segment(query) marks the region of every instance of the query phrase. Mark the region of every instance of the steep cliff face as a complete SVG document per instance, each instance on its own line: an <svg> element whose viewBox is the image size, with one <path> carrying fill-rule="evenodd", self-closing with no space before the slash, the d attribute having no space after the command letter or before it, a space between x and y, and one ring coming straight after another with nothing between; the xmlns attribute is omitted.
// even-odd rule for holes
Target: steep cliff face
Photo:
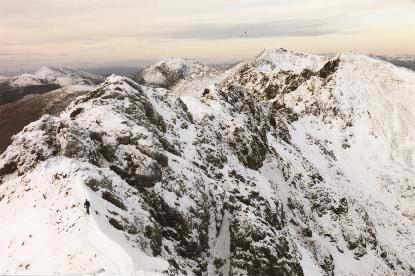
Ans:
<svg viewBox="0 0 415 276"><path fill-rule="evenodd" d="M287 206L291 211L293 224L308 225L306 232L310 237L305 243L319 244L317 248L327 248L330 252L329 260L333 258L332 274L371 273L375 275L393 273L400 274L399 269L405 267L412 273L411 261L413 236L412 228L414 216L413 210L413 148L412 107L415 85L415 76L413 72L372 58L351 53L346 53L321 63L317 70L308 65L320 59L313 56L303 56L304 70L299 70L295 61L292 69L275 70L258 66L257 60L242 64L239 70L220 85L226 90L244 89L259 100L271 102L276 115L273 123L281 130L286 129L281 138L294 147L289 153L297 151L298 155L315 170L318 183L296 189L290 189L290 193L300 191L305 198L292 200L291 196L287 196ZM289 55L299 57L297 53L275 50L271 55L277 63L283 59L294 60ZM374 254L389 267L383 271L376 269ZM311 212L304 217L304 203L308 200ZM295 177L290 184L297 185L304 182ZM318 227L309 229L310 217ZM278 143L279 155L283 144ZM392 249L397 244L401 244L399 248ZM295 170L302 166L295 164ZM334 253L332 247L338 248ZM303 177L302 171L298 177Z"/></svg>
<svg viewBox="0 0 415 276"><path fill-rule="evenodd" d="M75 100L59 117L45 116L28 126L13 138L13 143L0 158L0 219L9 227L1 228L0 255L2 273L40 272L98 272L104 270L115 273L162 272L172 275L409 275L415 274L414 223L415 185L413 181L413 92L415 85L415 73L368 57L347 53L332 59L280 50L266 50L253 60L240 64L205 88L202 96L178 95L167 89L142 86L127 78L111 76L97 89ZM91 216L84 215L81 204L86 197L93 203Z"/></svg>

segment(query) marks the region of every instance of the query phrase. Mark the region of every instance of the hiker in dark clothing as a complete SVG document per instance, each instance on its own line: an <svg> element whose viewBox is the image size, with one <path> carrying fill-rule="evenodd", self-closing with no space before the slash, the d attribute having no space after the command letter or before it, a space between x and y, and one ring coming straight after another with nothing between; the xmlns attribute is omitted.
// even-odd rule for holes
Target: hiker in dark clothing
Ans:
<svg viewBox="0 0 415 276"><path fill-rule="evenodd" d="M86 199L84 203L84 206L88 215L89 215L90 202Z"/></svg>

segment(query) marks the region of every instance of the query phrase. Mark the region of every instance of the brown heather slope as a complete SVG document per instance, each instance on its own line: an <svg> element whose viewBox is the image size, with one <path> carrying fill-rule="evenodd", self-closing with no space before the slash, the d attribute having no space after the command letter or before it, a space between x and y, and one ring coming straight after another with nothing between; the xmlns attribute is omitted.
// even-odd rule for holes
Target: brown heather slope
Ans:
<svg viewBox="0 0 415 276"><path fill-rule="evenodd" d="M74 98L87 92L87 90L74 92L69 89L71 88L62 88L38 95L28 95L14 102L0 105L0 154L4 151L11 142L11 137L19 132L28 124L36 120L45 114L58 115L61 111L65 109Z"/></svg>

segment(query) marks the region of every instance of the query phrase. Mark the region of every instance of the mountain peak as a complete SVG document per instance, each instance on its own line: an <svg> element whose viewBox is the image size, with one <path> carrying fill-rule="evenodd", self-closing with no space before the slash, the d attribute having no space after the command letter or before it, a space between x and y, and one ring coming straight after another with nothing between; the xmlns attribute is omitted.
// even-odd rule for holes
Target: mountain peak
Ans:
<svg viewBox="0 0 415 276"><path fill-rule="evenodd" d="M171 86L178 82L178 81L188 77L207 72L213 69L208 66L194 60L172 57L162 60L146 68L141 74L141 76L146 84L167 87Z"/></svg>
<svg viewBox="0 0 415 276"><path fill-rule="evenodd" d="M292 71L298 73L304 69L309 69L315 71L321 68L329 59L329 58L321 56L302 53L298 52L290 51L286 49L282 48L274 49L271 48L263 50L255 59L255 63L259 71Z"/></svg>

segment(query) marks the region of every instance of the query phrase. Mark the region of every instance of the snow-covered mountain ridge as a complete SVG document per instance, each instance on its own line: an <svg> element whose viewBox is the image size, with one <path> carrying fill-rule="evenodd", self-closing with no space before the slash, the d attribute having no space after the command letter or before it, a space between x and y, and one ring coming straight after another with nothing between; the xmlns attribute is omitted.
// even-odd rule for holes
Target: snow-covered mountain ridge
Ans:
<svg viewBox="0 0 415 276"><path fill-rule="evenodd" d="M103 78L100 76L66 67L59 68L55 67L43 67L32 74L25 73L14 77L9 80L10 86L21 87L35 85L55 84L62 87L72 85L94 85L99 83L103 81Z"/></svg>
<svg viewBox="0 0 415 276"><path fill-rule="evenodd" d="M224 76L224 70L216 66L207 65L190 59L172 58L167 58L147 67L139 74L138 78L139 82L149 86L166 88L178 95L201 95L206 87L215 83L222 79Z"/></svg>
<svg viewBox="0 0 415 276"><path fill-rule="evenodd" d="M183 95L170 90L140 85L127 78L110 76L99 88L75 100L59 117L45 116L29 125L13 139L13 143L0 158L0 220L5 227L0 228L0 273L96 272L103 271L130 274L140 271L173 275L414 275L415 243L414 107L415 73L369 57L346 52L332 59L271 48L253 59L235 66L204 89L202 96ZM84 214L81 204L86 197L92 202L92 215Z"/></svg>
<svg viewBox="0 0 415 276"><path fill-rule="evenodd" d="M43 67L32 74L26 73L1 80L0 78L0 105L14 102L28 95L42 94L60 88L72 86L94 86L104 81L104 77L77 70L65 67L60 68L54 67Z"/></svg>
<svg viewBox="0 0 415 276"><path fill-rule="evenodd" d="M146 84L159 86L168 87L175 84L179 80L193 75L202 74L210 70L209 66L203 64L193 60L177 58L169 58L153 64L142 71L141 76Z"/></svg>

